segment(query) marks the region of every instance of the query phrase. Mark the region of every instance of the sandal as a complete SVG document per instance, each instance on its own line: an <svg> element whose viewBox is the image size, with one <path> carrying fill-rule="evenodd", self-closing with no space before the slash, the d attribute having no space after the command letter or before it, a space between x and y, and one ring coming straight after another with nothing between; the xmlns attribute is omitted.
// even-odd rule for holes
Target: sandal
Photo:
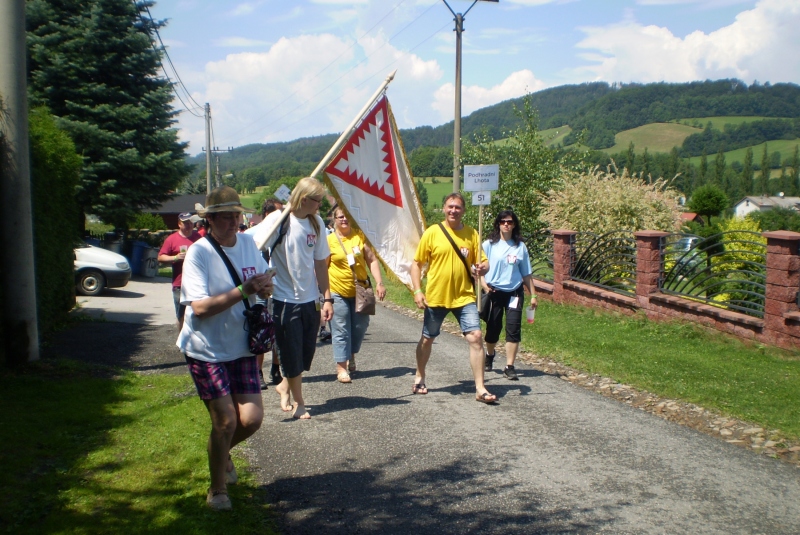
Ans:
<svg viewBox="0 0 800 535"><path fill-rule="evenodd" d="M351 358L348 365L348 371L351 373L356 371L356 365L354 357L351 357Z"/></svg>
<svg viewBox="0 0 800 535"><path fill-rule="evenodd" d="M412 390L412 394L415 394L424 395L428 393L428 390L424 382L420 382L413 385Z"/></svg>
<svg viewBox="0 0 800 535"><path fill-rule="evenodd" d="M232 510L232 504L229 498L226 490L215 490L209 489L206 502L209 507L216 511Z"/></svg>
<svg viewBox="0 0 800 535"><path fill-rule="evenodd" d="M497 401L497 397L495 395L491 394L488 391L480 394L476 397L476 401L487 404L493 404Z"/></svg>
<svg viewBox="0 0 800 535"><path fill-rule="evenodd" d="M341 383L351 383L352 381L350 376L348 372L344 371L342 371L337 375L337 380Z"/></svg>

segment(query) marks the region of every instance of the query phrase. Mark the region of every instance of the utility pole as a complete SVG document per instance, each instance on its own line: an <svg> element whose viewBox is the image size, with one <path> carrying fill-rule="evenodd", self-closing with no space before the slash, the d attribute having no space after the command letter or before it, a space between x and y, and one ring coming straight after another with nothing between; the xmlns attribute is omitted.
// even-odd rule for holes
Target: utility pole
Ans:
<svg viewBox="0 0 800 535"><path fill-rule="evenodd" d="M448 0L442 0L454 17L456 37L456 59L455 92L454 131L453 149L454 153L453 178L453 192L460 192L460 167L461 145L461 113L462 59L462 34L464 30L463 24L466 15L479 0L474 0L470 6L463 14L455 12L446 1ZM481 1L498 2L500 0L483 0Z"/></svg>
<svg viewBox="0 0 800 535"><path fill-rule="evenodd" d="M213 147L208 153L214 155L216 165L215 174L215 183L217 188L221 186L221 176L219 164L220 164L220 160L219 153L228 152L232 152L233 148L229 147L226 149L220 149L217 147Z"/></svg>
<svg viewBox="0 0 800 535"><path fill-rule="evenodd" d="M7 364L16 365L39 359L38 321L34 261L34 246L30 174L26 66L25 0L1 0L0 5L0 207L0 224L7 236L14 236L14 245L1 248L0 259L2 266L0 278L3 293L2 314L3 350Z"/></svg>
<svg viewBox="0 0 800 535"><path fill-rule="evenodd" d="M206 145L204 149L206 153L206 177L207 195L210 193L211 187L211 115L209 103L205 103L205 123Z"/></svg>

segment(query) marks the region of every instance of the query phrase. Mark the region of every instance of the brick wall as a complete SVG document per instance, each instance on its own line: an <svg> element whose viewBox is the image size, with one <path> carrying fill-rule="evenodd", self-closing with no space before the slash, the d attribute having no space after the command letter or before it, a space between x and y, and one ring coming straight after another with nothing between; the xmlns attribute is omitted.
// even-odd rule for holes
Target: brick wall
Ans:
<svg viewBox="0 0 800 535"><path fill-rule="evenodd" d="M574 304L610 310L628 314L644 311L649 318L656 321L679 320L691 321L713 329L740 337L784 348L800 348L800 312L797 305L797 296L800 288L800 233L780 231L762 233L767 240L765 313L762 319L683 298L661 293L658 285L664 269L659 243L667 233L656 231L642 231L635 233L637 244L637 272L635 297L626 296L597 287L571 280L571 269L575 251L575 231L561 229L552 231L554 242L554 266L553 285L536 280L537 293L551 297L554 302Z"/></svg>

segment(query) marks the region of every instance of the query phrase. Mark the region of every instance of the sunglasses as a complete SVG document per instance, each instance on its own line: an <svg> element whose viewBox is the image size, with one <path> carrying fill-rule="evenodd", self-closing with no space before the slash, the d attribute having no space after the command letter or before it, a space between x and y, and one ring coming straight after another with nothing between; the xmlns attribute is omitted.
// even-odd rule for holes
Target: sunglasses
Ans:
<svg viewBox="0 0 800 535"><path fill-rule="evenodd" d="M514 221L509 219L510 220L502 220L498 223L501 225L510 225L514 224Z"/></svg>
<svg viewBox="0 0 800 535"><path fill-rule="evenodd" d="M335 219L340 220L345 220L348 218L345 216L336 216Z"/></svg>

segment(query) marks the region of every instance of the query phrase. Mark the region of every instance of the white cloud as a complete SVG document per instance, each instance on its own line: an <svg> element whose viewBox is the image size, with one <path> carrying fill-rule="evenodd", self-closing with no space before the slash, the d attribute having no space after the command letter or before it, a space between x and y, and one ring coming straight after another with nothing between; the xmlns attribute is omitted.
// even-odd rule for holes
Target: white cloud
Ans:
<svg viewBox="0 0 800 535"><path fill-rule="evenodd" d="M793 51L800 50L800 3L781 0L760 0L753 9L739 13L732 24L710 33L696 31L683 38L677 37L666 28L652 25L644 26L632 20L628 20L608 26L583 28L586 37L575 46L588 51L580 56L593 63L575 72L582 79L587 71L597 80L650 82L669 81L676 82L733 77L749 82L757 79L763 82L797 81L800 76L800 56Z"/></svg>
<svg viewBox="0 0 800 535"><path fill-rule="evenodd" d="M248 2L239 4L231 11L230 15L236 17L240 16L247 15L255 11L257 7L263 3L263 1L259 2Z"/></svg>
<svg viewBox="0 0 800 535"><path fill-rule="evenodd" d="M226 38L215 39L213 42L214 46L225 47L247 48L248 47L259 47L268 46L270 43L266 41L259 40L242 37L224 37Z"/></svg>
<svg viewBox="0 0 800 535"><path fill-rule="evenodd" d="M390 100L403 112L396 117L401 128L431 123L431 110L428 103L420 103L420 95L432 95L442 76L442 71L438 63L398 49L387 43L382 36L365 38L358 44L328 33L280 39L264 52L243 52L230 54L221 60L207 63L203 72L188 73L185 77L194 88L203 87L202 91L192 96L199 102L211 102L216 146L230 146L286 140L340 131L347 125L384 78L394 69L399 70L389 89ZM205 143L201 123L185 114L181 118L181 139L191 142L190 153L197 153Z"/></svg>
<svg viewBox="0 0 800 535"><path fill-rule="evenodd" d="M461 99L462 105L462 117L467 115L478 109L543 89L548 86L542 81L537 79L530 70L525 69L511 74L501 83L490 88L486 88L478 86L463 86ZM432 107L439 112L440 120L445 121L452 121L455 101L454 84L448 83L438 88L435 93Z"/></svg>

